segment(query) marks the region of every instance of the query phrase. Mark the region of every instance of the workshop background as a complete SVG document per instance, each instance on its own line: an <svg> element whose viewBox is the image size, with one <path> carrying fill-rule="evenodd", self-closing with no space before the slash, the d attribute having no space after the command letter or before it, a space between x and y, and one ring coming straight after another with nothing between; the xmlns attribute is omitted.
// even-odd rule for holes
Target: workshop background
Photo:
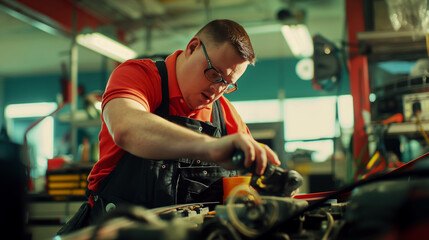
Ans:
<svg viewBox="0 0 429 240"><path fill-rule="evenodd" d="M22 160L29 175L25 181L10 181L7 168L2 168L2 185L24 184L28 191L13 193L25 201L5 202L21 208L32 239L49 239L85 200L86 175L98 157L98 133L101 125L99 101L111 72L122 61L112 55L106 55L85 47L80 37L100 33L134 50L133 58L161 59L179 49L184 49L188 41L197 30L212 19L225 18L237 21L248 31L257 56L256 66L249 67L238 83L239 90L226 96L236 107L256 139L271 146L280 156L283 168L296 170L304 176L303 194L334 190L367 174L384 171L410 161L427 152L428 139L424 129L428 129L429 107L426 80L429 68L425 36L428 20L425 1L412 1L414 5L403 7L406 1L371 0L123 0L0 0L0 118L2 150L19 148L20 155L1 153L0 158ZM385 159L389 164L374 167L372 172L362 170L374 156Z"/></svg>

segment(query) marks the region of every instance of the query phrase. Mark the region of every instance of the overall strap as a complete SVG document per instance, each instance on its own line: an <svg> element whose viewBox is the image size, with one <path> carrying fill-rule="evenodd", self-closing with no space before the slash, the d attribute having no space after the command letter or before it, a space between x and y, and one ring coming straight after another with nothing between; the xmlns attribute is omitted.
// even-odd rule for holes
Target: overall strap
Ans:
<svg viewBox="0 0 429 240"><path fill-rule="evenodd" d="M164 118L169 115L169 94L168 75L166 66L165 61L156 61L155 63L158 70L161 78L162 98L161 104L159 106L155 111L155 114Z"/></svg>
<svg viewBox="0 0 429 240"><path fill-rule="evenodd" d="M216 100L213 104L212 117L213 121L213 125L217 127L221 130L221 136L225 136L228 135L225 122L224 119L222 108L219 100Z"/></svg>
<svg viewBox="0 0 429 240"><path fill-rule="evenodd" d="M169 94L168 75L166 66L165 61L156 61L155 63L158 70L161 78L162 98L161 103L154 113L159 116L166 118L169 114ZM225 136L228 135L224 118L221 105L218 99L213 104L212 117L213 115L213 125L217 127L221 130L221 136Z"/></svg>

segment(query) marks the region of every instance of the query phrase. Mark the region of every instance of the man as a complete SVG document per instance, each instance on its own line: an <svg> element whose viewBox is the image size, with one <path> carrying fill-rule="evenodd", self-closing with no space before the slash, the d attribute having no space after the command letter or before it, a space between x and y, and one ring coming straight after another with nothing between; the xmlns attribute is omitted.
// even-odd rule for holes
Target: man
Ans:
<svg viewBox="0 0 429 240"><path fill-rule="evenodd" d="M91 193L90 202L92 208L91 218L101 215L120 204L135 204L150 208L186 203L222 201L222 178L237 175L231 162L231 157L235 149L243 149L245 156L245 167L255 163L257 173L263 174L268 161L280 165L278 157L269 147L258 144L251 136L247 127L234 108L222 94L237 90L237 81L244 72L249 64L254 64L255 56L249 37L241 25L229 20L215 20L203 27L189 42L184 51L179 50L166 58L165 65L148 60L129 60L115 69L110 78L103 97L102 110L102 128L99 136L100 142L100 158L90 173L88 187Z"/></svg>

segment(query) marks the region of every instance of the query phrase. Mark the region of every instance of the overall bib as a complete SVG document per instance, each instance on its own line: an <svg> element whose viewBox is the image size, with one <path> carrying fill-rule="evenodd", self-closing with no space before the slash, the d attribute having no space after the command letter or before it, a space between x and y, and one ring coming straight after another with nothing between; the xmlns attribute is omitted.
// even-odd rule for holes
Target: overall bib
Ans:
<svg viewBox="0 0 429 240"><path fill-rule="evenodd" d="M161 160L143 159L126 152L111 173L100 182L97 193L93 193L94 201L93 214L103 214L106 210L106 206L112 203L116 206L123 204L130 204L139 205L149 208L153 208L178 204L208 202L217 202L222 203L223 189L222 178L237 175L237 171L228 171L215 164L204 162L200 160L183 158L179 159L169 159ZM212 117L213 123L201 121L185 117L169 115L169 96L167 70L164 61L156 62L162 81L162 102L154 113L170 121L193 130L197 132L216 137L227 135L227 133L222 111L221 106L218 100L213 103Z"/></svg>

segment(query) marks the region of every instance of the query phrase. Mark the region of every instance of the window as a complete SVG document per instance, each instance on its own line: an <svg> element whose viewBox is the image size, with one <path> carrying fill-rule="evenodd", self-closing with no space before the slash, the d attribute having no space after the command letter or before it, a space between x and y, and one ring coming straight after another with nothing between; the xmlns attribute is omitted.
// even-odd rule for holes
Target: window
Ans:
<svg viewBox="0 0 429 240"><path fill-rule="evenodd" d="M236 101L232 103L239 113L245 123L250 123L277 122L283 120L282 114L281 101L277 100L269 100L247 101Z"/></svg>
<svg viewBox="0 0 429 240"><path fill-rule="evenodd" d="M317 98L301 98L286 100L285 103L285 138L287 141L316 139L325 138L331 138L335 137L335 112L336 108L335 103L335 97L321 97Z"/></svg>
<svg viewBox="0 0 429 240"><path fill-rule="evenodd" d="M353 103L351 95L344 95L340 96L317 97L286 99L284 101L276 100L247 101L237 102L232 102L246 123L258 123L284 121L284 127L285 150L292 153L298 149L304 149L312 152L312 160L317 162L324 161L334 152L334 143L333 139L340 136L339 128L347 133L352 132L353 126ZM336 108L338 108L338 120L336 117Z"/></svg>
<svg viewBox="0 0 429 240"><path fill-rule="evenodd" d="M31 168L30 174L31 178L36 179L44 176L47 168L47 159L53 158L54 141L53 137L54 131L54 122L52 117L47 117L28 132L27 136L28 150L30 160ZM20 144L24 144L24 135L27 129L34 123L42 117L46 116L53 112L57 107L57 103L48 103L43 103L13 104L7 106L5 109L5 115L8 135L13 142Z"/></svg>

